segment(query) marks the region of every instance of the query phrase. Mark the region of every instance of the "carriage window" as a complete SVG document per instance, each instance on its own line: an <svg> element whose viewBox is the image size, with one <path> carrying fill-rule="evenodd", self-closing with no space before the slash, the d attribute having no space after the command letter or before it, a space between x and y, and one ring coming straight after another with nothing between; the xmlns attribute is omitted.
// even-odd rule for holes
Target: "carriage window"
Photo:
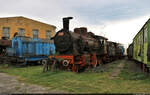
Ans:
<svg viewBox="0 0 150 95"><path fill-rule="evenodd" d="M134 47L136 47L136 42L134 40L133 44L134 42Z"/></svg>
<svg viewBox="0 0 150 95"><path fill-rule="evenodd" d="M137 39L137 45L139 45L139 36Z"/></svg>
<svg viewBox="0 0 150 95"><path fill-rule="evenodd" d="M142 31L141 39L141 43L143 43L143 33Z"/></svg>
<svg viewBox="0 0 150 95"><path fill-rule="evenodd" d="M144 42L148 41L147 40L147 27L144 27Z"/></svg>
<svg viewBox="0 0 150 95"><path fill-rule="evenodd" d="M50 30L46 30L46 39L50 39L51 37L51 31Z"/></svg>
<svg viewBox="0 0 150 95"><path fill-rule="evenodd" d="M102 41L104 42L104 45L106 45L106 40Z"/></svg>
<svg viewBox="0 0 150 95"><path fill-rule="evenodd" d="M19 33L18 31L19 36L25 36L25 30L22 28L20 28L18 29Z"/></svg>
<svg viewBox="0 0 150 95"><path fill-rule="evenodd" d="M99 39L101 45L103 42L103 40L101 39Z"/></svg>
<svg viewBox="0 0 150 95"><path fill-rule="evenodd" d="M8 27L3 27L3 32L2 33L3 37L5 37L9 39L10 37L10 28Z"/></svg>
<svg viewBox="0 0 150 95"><path fill-rule="evenodd" d="M135 39L136 43L135 41L136 45L138 45L138 38Z"/></svg>
<svg viewBox="0 0 150 95"><path fill-rule="evenodd" d="M32 32L33 34L33 38L38 38L38 31L39 33L38 29L33 29Z"/></svg>
<svg viewBox="0 0 150 95"><path fill-rule="evenodd" d="M140 46L140 35L138 38L138 43Z"/></svg>

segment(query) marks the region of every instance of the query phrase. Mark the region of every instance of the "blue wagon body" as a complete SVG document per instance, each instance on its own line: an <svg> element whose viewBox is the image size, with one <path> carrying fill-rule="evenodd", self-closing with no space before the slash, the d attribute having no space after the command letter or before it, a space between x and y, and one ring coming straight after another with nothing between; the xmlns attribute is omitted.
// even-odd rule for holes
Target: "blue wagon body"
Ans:
<svg viewBox="0 0 150 95"><path fill-rule="evenodd" d="M27 37L17 37L19 36L15 37L12 40L12 46L11 48L7 48L8 56L16 57L18 62L24 62L24 64L27 64L28 61L40 61L44 59L48 59L48 57L50 54L54 54L55 52L55 48L54 44L49 41L51 40L41 39L34 39Z"/></svg>
<svg viewBox="0 0 150 95"><path fill-rule="evenodd" d="M125 56L124 55L125 50L123 46L120 46L121 52L121 56Z"/></svg>

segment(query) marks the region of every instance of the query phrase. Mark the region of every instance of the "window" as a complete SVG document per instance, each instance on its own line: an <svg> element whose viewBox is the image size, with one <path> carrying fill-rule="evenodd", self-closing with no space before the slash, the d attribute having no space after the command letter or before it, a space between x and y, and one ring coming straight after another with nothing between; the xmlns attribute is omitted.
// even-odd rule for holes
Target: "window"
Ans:
<svg viewBox="0 0 150 95"><path fill-rule="evenodd" d="M32 30L33 34L33 38L38 38L38 31L39 33L38 29L34 29Z"/></svg>
<svg viewBox="0 0 150 95"><path fill-rule="evenodd" d="M50 30L46 30L46 39L50 39L51 37L51 31Z"/></svg>
<svg viewBox="0 0 150 95"><path fill-rule="evenodd" d="M139 46L140 44L141 40L140 42L141 39L141 36L139 34L138 41Z"/></svg>
<svg viewBox="0 0 150 95"><path fill-rule="evenodd" d="M19 33L18 31L19 36L25 36L25 30L22 28L20 28L18 29Z"/></svg>
<svg viewBox="0 0 150 95"><path fill-rule="evenodd" d="M136 45L138 45L138 38L136 38Z"/></svg>
<svg viewBox="0 0 150 95"><path fill-rule="evenodd" d="M134 47L136 47L136 41L133 41Z"/></svg>
<svg viewBox="0 0 150 95"><path fill-rule="evenodd" d="M148 41L147 40L147 27L144 27L144 42Z"/></svg>
<svg viewBox="0 0 150 95"><path fill-rule="evenodd" d="M103 39L99 39L101 45L102 43L103 45Z"/></svg>
<svg viewBox="0 0 150 95"><path fill-rule="evenodd" d="M2 33L3 37L8 38L9 40L10 36L10 28L8 27L3 27L3 32Z"/></svg>

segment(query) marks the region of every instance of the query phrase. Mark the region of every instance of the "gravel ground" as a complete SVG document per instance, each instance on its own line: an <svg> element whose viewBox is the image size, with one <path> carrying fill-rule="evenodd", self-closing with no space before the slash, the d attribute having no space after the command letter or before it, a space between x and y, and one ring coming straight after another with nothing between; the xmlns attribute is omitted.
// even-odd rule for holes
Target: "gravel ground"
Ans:
<svg viewBox="0 0 150 95"><path fill-rule="evenodd" d="M10 93L66 93L63 91L48 91L48 88L36 85L31 84L27 84L19 82L16 78L16 77L8 75L4 73L0 73L0 93L4 94L7 93L5 94Z"/></svg>
<svg viewBox="0 0 150 95"><path fill-rule="evenodd" d="M30 92L35 93L43 93L47 92L46 89L40 86L34 85L30 85L22 83L21 83L13 76L8 75L4 73L0 73L0 93L32 93Z"/></svg>
<svg viewBox="0 0 150 95"><path fill-rule="evenodd" d="M116 77L120 74L121 69L123 68L125 63L124 60L123 61L122 59L120 64L116 64L118 65L114 68L116 69L113 69L111 74L110 75L110 79L112 79Z"/></svg>

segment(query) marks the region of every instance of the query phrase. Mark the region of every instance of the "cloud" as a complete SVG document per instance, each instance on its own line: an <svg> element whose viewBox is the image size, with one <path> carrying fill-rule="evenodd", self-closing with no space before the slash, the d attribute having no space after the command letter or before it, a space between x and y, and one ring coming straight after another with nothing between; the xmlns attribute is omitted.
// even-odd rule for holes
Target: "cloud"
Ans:
<svg viewBox="0 0 150 95"><path fill-rule="evenodd" d="M150 0L0 0L1 1L1 5L0 12L1 10L0 17L9 16L23 16L27 17L44 22L57 26L57 30L61 29L62 27L62 17L67 16L73 16L74 18L75 19L71 20L70 29L72 30L76 27L81 27L83 26L88 27L88 30L93 32L99 35L102 35L108 37L108 39L113 40L111 41L116 41L127 44L131 42L133 37L142 26L149 17L149 13L150 9L149 4L150 4Z"/></svg>
<svg viewBox="0 0 150 95"><path fill-rule="evenodd" d="M93 24L102 24L106 22L107 21L113 21L120 20L131 19L131 18L133 19L138 16L148 15L147 14L149 13L150 9L149 5L150 1L146 0L141 0L143 1L137 0L139 1L135 0L113 0L109 1L109 3L105 3L108 2L108 1L107 0L102 2L100 2L102 0L100 0L99 1L99 2L92 3L90 6L86 6L80 7L75 8L75 11L78 13L80 13L80 15L84 21L85 22Z"/></svg>
<svg viewBox="0 0 150 95"><path fill-rule="evenodd" d="M104 0L43 0L1 0L1 9L0 7L1 14L7 14L22 15L26 16L40 18L44 18L41 20L50 21L55 22L57 19L57 21L64 16L74 16L80 18L80 21L85 22L83 23L96 24L94 25L100 24L102 25L103 24L107 21L111 21L122 20L132 18L134 18L138 16L146 15L149 13L150 9L149 5L150 1L148 0Z"/></svg>
<svg viewBox="0 0 150 95"><path fill-rule="evenodd" d="M150 15L146 15L146 16L137 17L133 19L119 21L115 21L113 22L107 23L107 26L102 30L105 34L108 39L109 37L109 40L117 42L122 43L127 47L131 42L132 44L132 41L135 35L139 32L142 27L146 22L149 19Z"/></svg>

